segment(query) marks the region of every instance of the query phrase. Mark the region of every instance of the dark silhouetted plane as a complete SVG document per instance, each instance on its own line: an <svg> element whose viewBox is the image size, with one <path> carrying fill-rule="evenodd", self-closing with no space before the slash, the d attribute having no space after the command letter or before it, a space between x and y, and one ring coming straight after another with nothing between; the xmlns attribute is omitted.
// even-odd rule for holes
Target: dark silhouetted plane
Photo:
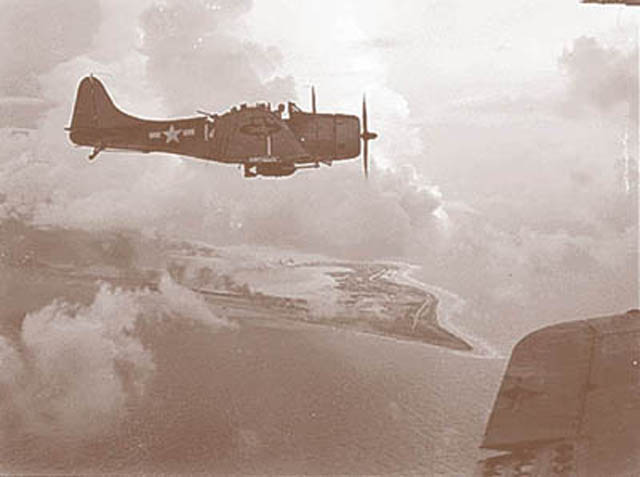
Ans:
<svg viewBox="0 0 640 477"><path fill-rule="evenodd" d="M352 115L316 113L315 90L312 90L312 112L303 112L294 102L289 102L286 117L283 103L274 110L265 102L250 106L242 104L223 114L215 114L199 111L200 116L179 119L161 120L140 119L120 111L114 104L102 83L96 77L88 76L80 81L69 132L71 141L77 145L94 147L88 159L93 160L102 150L123 150L147 153L161 152L230 164L238 164L243 167L245 177L268 176L289 176L299 169L320 167L320 164L330 165L334 162L358 157L361 153L360 141L363 141L364 174L368 176L368 142L376 138L378 134L368 131L366 101L362 103L362 131L359 117Z"/></svg>

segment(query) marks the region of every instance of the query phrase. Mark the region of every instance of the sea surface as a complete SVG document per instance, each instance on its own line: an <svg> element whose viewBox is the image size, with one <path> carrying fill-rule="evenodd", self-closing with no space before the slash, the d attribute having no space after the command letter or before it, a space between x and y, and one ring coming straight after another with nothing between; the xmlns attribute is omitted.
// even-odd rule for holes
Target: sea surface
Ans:
<svg viewBox="0 0 640 477"><path fill-rule="evenodd" d="M104 284L91 300L74 300L72 291L29 314L21 322L3 323L0 339L0 472L6 473L117 473L322 474L381 474L451 476L471 475L479 454L478 447L506 362L486 354L454 352L428 345L353 332L337 328L260 322L231 322L211 314L195 294L167 282L157 291L116 289Z"/></svg>

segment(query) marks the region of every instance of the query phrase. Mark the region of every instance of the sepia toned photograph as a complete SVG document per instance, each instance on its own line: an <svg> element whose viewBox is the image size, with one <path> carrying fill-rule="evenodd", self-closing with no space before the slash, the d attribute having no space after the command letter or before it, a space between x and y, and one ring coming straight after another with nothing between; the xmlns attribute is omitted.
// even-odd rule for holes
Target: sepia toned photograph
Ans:
<svg viewBox="0 0 640 477"><path fill-rule="evenodd" d="M640 0L0 0L0 475L424 476L429 477L640 477L640 267L639 208Z"/></svg>

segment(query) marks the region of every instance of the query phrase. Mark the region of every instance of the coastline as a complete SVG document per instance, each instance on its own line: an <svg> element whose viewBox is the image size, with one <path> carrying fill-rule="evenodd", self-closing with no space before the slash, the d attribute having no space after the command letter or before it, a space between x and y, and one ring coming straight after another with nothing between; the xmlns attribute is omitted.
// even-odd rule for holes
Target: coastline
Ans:
<svg viewBox="0 0 640 477"><path fill-rule="evenodd" d="M224 304L219 312L240 320L269 316L286 320L345 329L400 340L423 343L458 351L486 353L474 344L478 341L449 324L451 300L447 292L427 285L409 275L415 265L385 260L366 261L345 259L266 247L250 250L245 247L216 248L215 259L211 261L211 250L203 256L191 246L172 251L171 256L195 271L202 266L223 270L235 284L230 295L219 288L209 286L205 283L194 284L182 283L195 291L211 295L206 301L215 306L217 300Z"/></svg>
<svg viewBox="0 0 640 477"><path fill-rule="evenodd" d="M415 286L435 295L438 299L438 318L441 326L470 343L471 343L474 349L474 354L479 358L496 359L500 359L504 358L492 345L485 340L473 334L464 328L462 321L463 313L467 305L465 300L454 293L439 286L424 282L414 276L424 266L398 261L391 261L391 263L401 268L401 271L398 275L397 279L405 282L410 285Z"/></svg>

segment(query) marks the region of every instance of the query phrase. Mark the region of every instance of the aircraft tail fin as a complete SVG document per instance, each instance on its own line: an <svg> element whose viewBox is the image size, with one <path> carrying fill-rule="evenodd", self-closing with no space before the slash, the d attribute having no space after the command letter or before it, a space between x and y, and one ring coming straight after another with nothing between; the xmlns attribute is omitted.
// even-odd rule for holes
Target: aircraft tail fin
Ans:
<svg viewBox="0 0 640 477"><path fill-rule="evenodd" d="M91 129L121 127L127 124L134 118L124 113L117 108L110 97L104 86L98 79L91 75L83 78L78 87L70 128L72 135L74 131Z"/></svg>

